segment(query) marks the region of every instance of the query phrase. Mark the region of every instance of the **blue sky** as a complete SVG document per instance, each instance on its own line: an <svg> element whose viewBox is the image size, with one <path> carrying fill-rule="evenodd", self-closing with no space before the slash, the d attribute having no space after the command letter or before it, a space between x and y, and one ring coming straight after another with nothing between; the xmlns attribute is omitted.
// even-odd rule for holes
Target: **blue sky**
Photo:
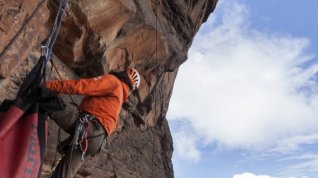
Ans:
<svg viewBox="0 0 318 178"><path fill-rule="evenodd" d="M318 1L314 0L305 0L301 2L292 0L220 0L215 11L197 34L190 50L188 61L181 66L177 77L168 113L168 118L173 136L175 148L173 158L175 178L318 178L318 172L318 39L318 29L316 24Z"/></svg>

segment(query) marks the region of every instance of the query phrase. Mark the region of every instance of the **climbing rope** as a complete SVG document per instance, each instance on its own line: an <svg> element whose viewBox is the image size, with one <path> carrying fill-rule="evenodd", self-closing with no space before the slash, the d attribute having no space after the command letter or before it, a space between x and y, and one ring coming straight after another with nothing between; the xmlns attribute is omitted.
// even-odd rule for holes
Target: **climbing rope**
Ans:
<svg viewBox="0 0 318 178"><path fill-rule="evenodd" d="M45 56L46 63L49 59L51 62L52 68L54 68L60 80L62 80L62 77L59 72L56 66L53 61L54 60L50 60L52 55L53 46L55 42L60 28L62 23L65 12L66 7L67 5L67 1L69 0L60 0L59 5L59 6L52 29L49 35L48 36L46 43L42 47L42 56ZM76 103L73 98L69 95L67 96L69 96L71 101L72 101L72 104L76 104Z"/></svg>
<svg viewBox="0 0 318 178"><path fill-rule="evenodd" d="M64 17L65 11L67 4L67 0L60 0L59 3L59 7L53 25L49 34L47 38L46 42L41 48L41 53L42 53L40 58L44 59L45 64L42 73L44 82L46 79L46 74L45 76L46 68L46 64L50 59L52 67L51 72L53 68L55 69L59 77L61 78L61 76L56 67L51 59L53 46L55 42ZM57 152L56 152L54 157L54 161L52 163L51 167L51 171L55 166L57 159ZM59 144L60 140L61 129L59 127L58 134L57 144ZM73 103L73 99L70 97L72 101Z"/></svg>
<svg viewBox="0 0 318 178"><path fill-rule="evenodd" d="M45 57L46 62L51 59L52 52L53 46L56 40L61 24L65 13L65 9L67 4L67 0L60 0L59 5L58 11L56 17L51 31L50 34L49 34L46 42L45 45L42 46L42 56L46 56Z"/></svg>

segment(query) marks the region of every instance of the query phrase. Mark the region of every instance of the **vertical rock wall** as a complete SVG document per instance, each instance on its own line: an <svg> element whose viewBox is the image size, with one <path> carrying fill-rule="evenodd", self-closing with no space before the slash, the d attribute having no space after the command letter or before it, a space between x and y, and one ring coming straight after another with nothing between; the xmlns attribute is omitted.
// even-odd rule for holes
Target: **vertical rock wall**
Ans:
<svg viewBox="0 0 318 178"><path fill-rule="evenodd" d="M93 77L112 70L121 70L129 65L139 70L142 76L142 83L138 92L134 92L129 98L129 102L125 104L121 113L116 132L109 137L99 156L93 157L83 166L79 173L78 177L94 177L133 178L140 177L169 178L173 177L173 168L171 160L173 149L172 140L166 116L175 78L179 67L187 58L187 53L195 34L216 6L217 0L69 0L69 4L54 50L53 66L48 64L49 78L56 79L69 79ZM18 88L26 74L32 67L39 57L41 44L45 39L52 25L58 4L56 0L0 0L0 75L0 101L14 98ZM58 128L56 124L68 125L77 117L76 105L80 102L81 98L77 96L62 96L68 106L65 110L51 115L46 161L43 171L43 178L50 174L52 162L57 158L55 151Z"/></svg>

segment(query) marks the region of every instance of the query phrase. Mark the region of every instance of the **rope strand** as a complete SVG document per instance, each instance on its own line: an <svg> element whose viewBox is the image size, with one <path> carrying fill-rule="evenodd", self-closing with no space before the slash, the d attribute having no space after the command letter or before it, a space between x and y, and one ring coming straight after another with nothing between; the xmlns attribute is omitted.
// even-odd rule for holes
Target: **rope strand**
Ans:
<svg viewBox="0 0 318 178"><path fill-rule="evenodd" d="M49 35L48 36L46 43L42 47L42 56L43 54L46 58L46 63L49 59L50 60L52 53L52 49L55 42L60 28L62 23L63 18L65 13L65 9L67 4L67 0L60 0L59 5L58 11L56 16L55 19L52 29Z"/></svg>

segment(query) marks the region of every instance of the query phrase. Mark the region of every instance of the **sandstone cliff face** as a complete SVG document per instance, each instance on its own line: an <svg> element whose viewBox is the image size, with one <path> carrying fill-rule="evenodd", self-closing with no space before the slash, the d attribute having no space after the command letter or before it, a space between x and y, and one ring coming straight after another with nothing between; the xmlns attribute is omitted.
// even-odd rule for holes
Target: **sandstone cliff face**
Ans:
<svg viewBox="0 0 318 178"><path fill-rule="evenodd" d="M54 79L68 79L92 77L102 74L111 70L122 70L125 66L129 65L139 70L142 76L142 82L139 91L132 94L122 110L116 132L109 137L99 156L93 157L83 166L78 175L80 177L97 177L130 178L142 177L169 178L173 177L173 168L171 160L173 149L172 140L166 116L174 81L179 67L187 58L187 53L194 36L216 6L217 0L69 0L69 5L57 40L54 47L53 65L49 64L48 68L49 78ZM45 39L52 25L58 4L56 0L0 0L0 70L0 101L14 98L18 88L26 74L32 67L39 57L41 44ZM56 159L57 125L65 125L64 130L75 119L77 114L76 105L80 102L81 98L77 96L62 96L68 107L63 111L52 114L49 123L49 136L46 159L46 164L43 169L43 178L50 174L52 162Z"/></svg>

